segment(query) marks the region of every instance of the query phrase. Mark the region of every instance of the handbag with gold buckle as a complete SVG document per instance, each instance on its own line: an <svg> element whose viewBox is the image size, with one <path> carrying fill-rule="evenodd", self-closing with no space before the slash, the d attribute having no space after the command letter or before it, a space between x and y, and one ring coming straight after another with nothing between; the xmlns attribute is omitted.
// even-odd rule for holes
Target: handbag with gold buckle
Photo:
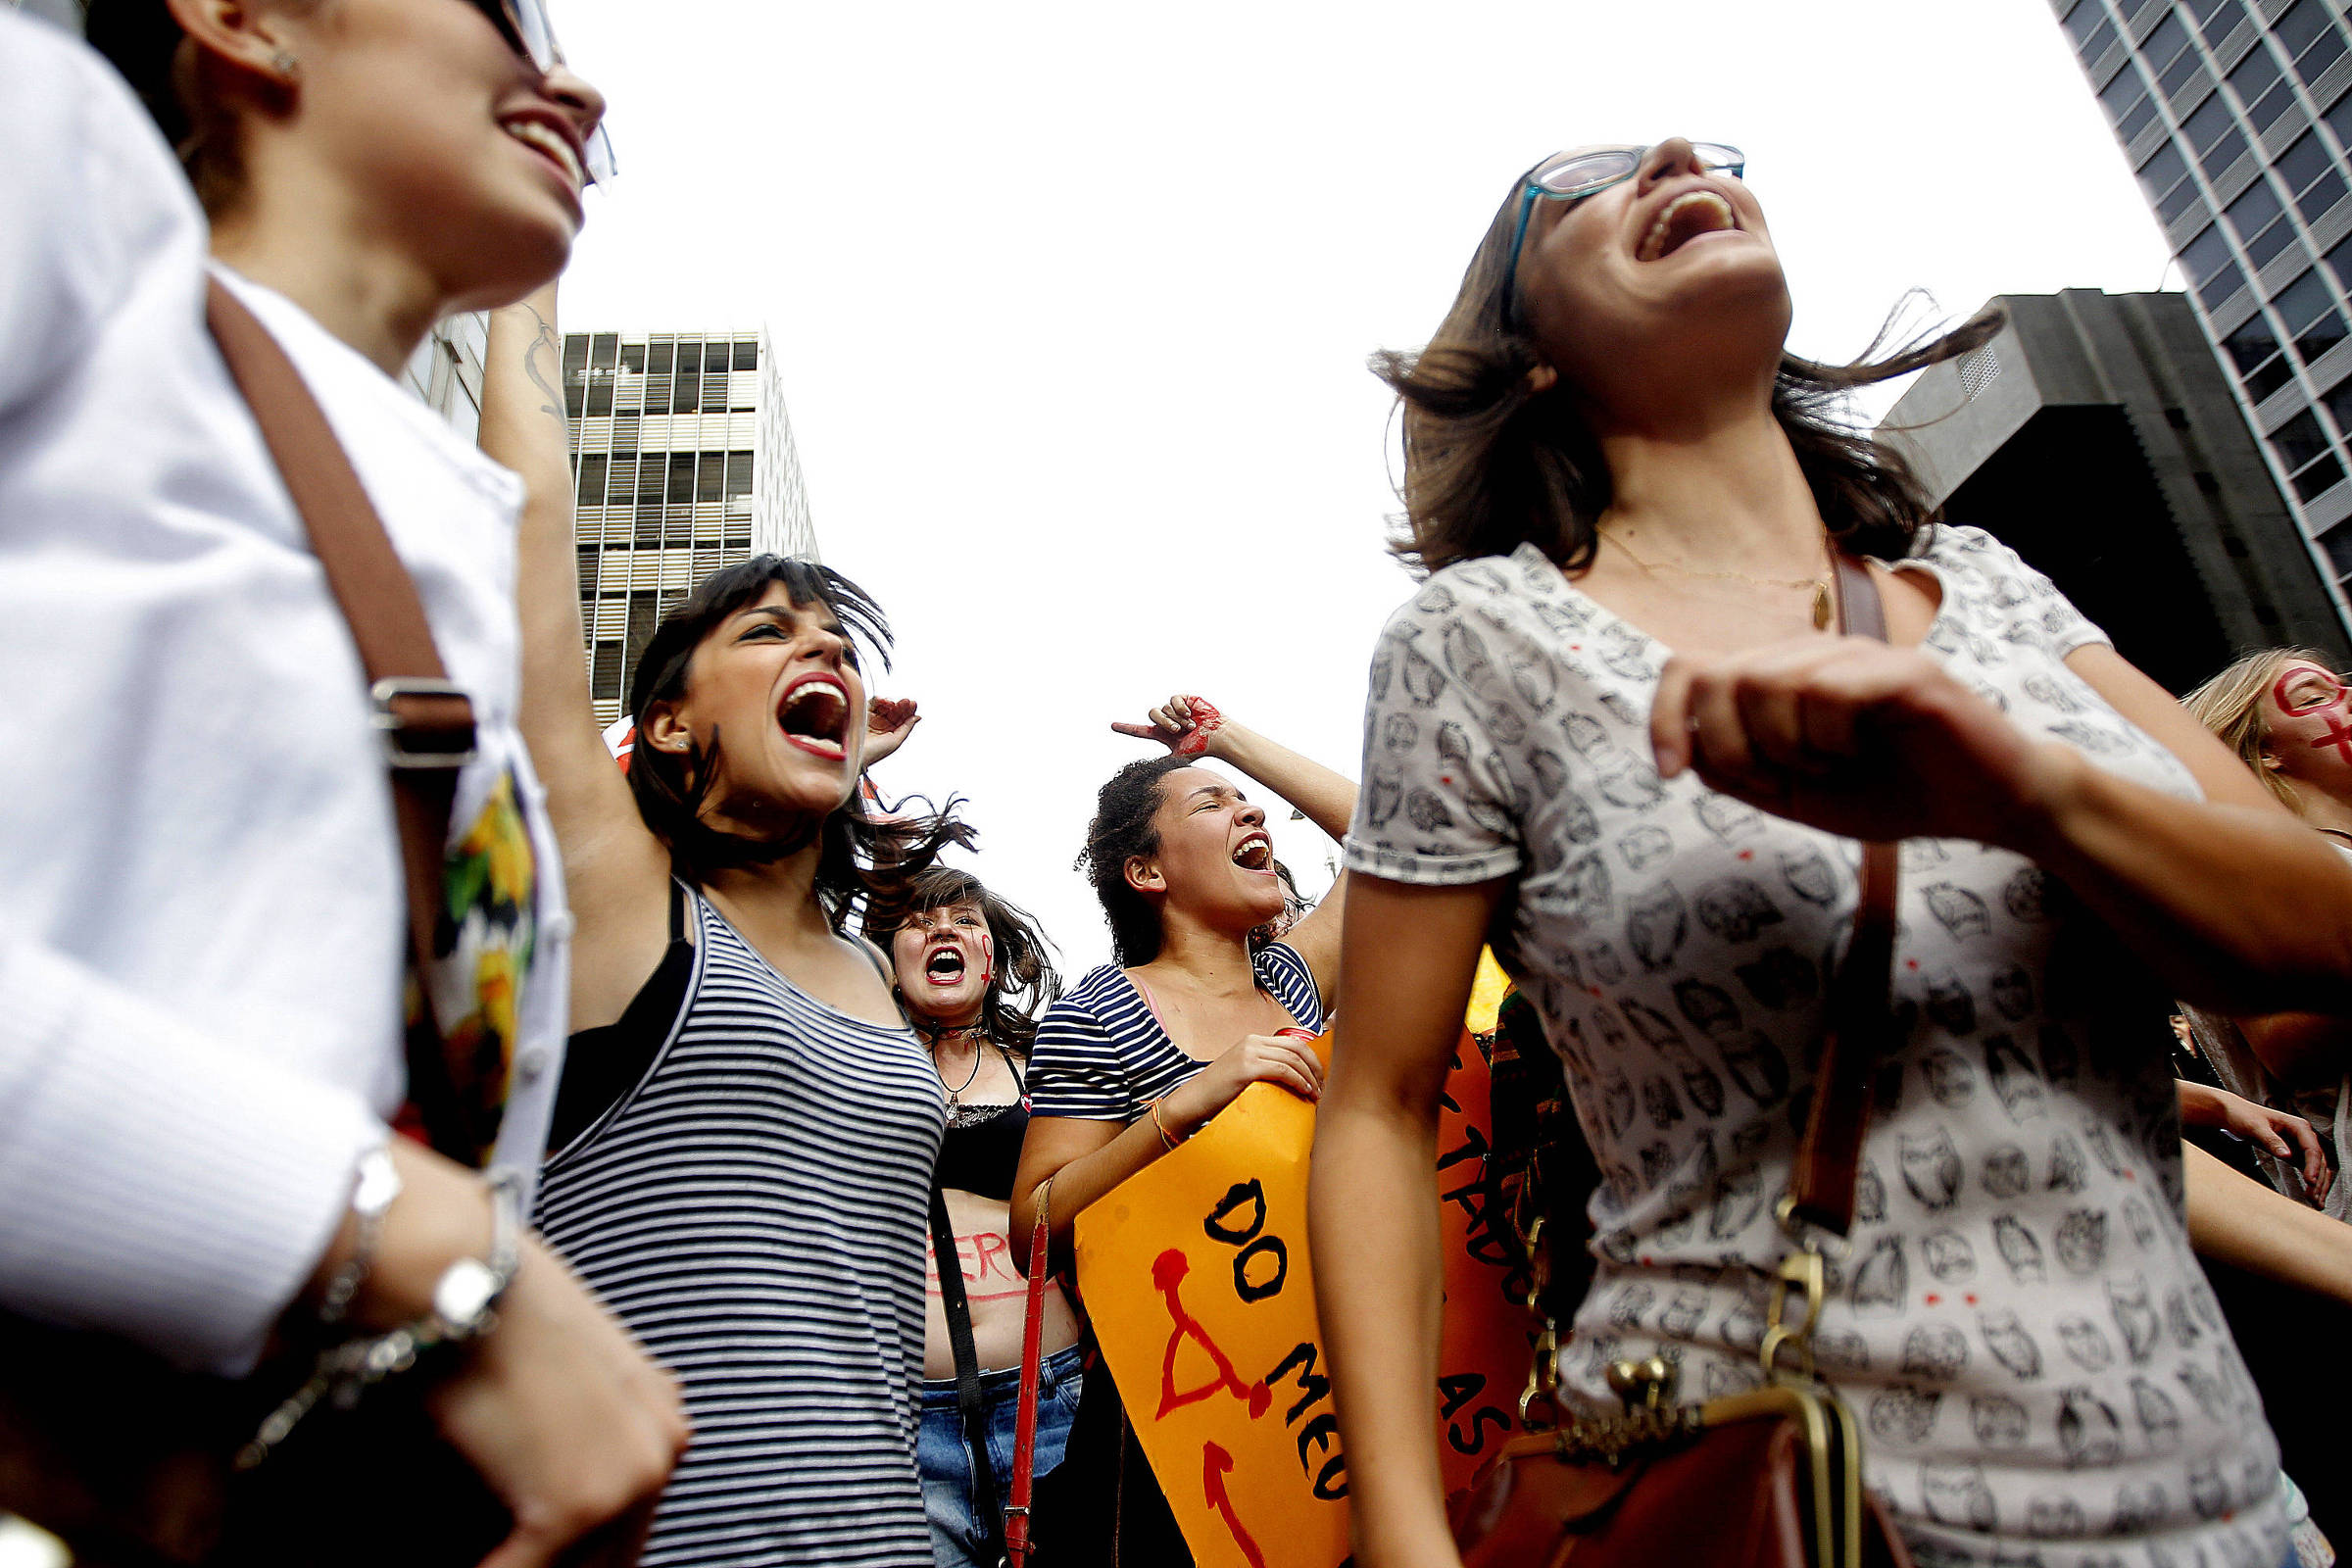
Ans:
<svg viewBox="0 0 2352 1568"><path fill-rule="evenodd" d="M1772 1286L1759 1388L1693 1404L1677 1401L1677 1367L1662 1356L1612 1363L1606 1375L1624 1409L1602 1416L1573 1417L1558 1400L1559 1302L1553 1298L1546 1222L1542 1151L1532 1153L1512 1203L1512 1227L1525 1251L1526 1301L1538 1324L1534 1364L1518 1407L1524 1434L1505 1445L1450 1506L1450 1521L1467 1568L1614 1568L1664 1563L1679 1568L1909 1568L1909 1555L1882 1507L1862 1488L1862 1436L1849 1408L1815 1373L1812 1342L1825 1292L1825 1247L1839 1244L1850 1226L1871 1088L1891 1030L1888 992L1894 924L1894 846L1865 844L1852 938L1832 989L1817 1083L1788 1191L1775 1210L1788 1246ZM1838 557L1840 617L1858 635L1886 636L1876 590L1860 564Z"/></svg>

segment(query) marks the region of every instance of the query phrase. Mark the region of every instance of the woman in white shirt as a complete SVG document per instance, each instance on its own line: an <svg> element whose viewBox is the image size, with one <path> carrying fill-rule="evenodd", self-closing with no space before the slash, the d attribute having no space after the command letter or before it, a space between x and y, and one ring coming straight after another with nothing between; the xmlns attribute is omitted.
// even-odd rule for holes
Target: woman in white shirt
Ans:
<svg viewBox="0 0 2352 1568"><path fill-rule="evenodd" d="M98 0L91 27L175 131L205 208L121 79L77 41L0 12L0 660L15 710L0 748L13 781L0 838L0 1306L29 1318L126 1338L193 1370L242 1375L285 1321L301 1327L328 1284L355 1288L342 1333L380 1331L422 1318L452 1266L483 1255L494 1203L476 1174L405 1139L388 1140L398 1190L365 1250L353 1197L403 1100L404 894L385 765L351 637L254 422L203 325L208 267L286 351L318 399L416 584L445 665L473 702L479 754L457 780L443 954L422 978L447 1032L480 1044L483 1160L526 1188L539 1160L562 1044L567 915L533 774L515 729L516 637L511 597L516 484L403 393L393 376L440 316L511 298L558 270L580 220L580 150L602 109L585 83L526 57L517 17L459 0L344 0L318 5ZM537 1562L654 1495L685 1437L674 1392L549 1250L526 1239L498 1322L429 1394L434 1421L515 1515L500 1567Z"/></svg>

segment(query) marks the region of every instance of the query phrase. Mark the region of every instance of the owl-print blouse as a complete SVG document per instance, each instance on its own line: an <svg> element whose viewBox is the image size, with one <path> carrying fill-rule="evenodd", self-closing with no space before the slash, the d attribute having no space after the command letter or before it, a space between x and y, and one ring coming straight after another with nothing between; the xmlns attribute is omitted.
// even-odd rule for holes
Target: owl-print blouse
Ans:
<svg viewBox="0 0 2352 1568"><path fill-rule="evenodd" d="M1916 839L1902 846L1894 995L1909 1026L1880 1084L1849 1250L1835 1258L1816 1345L1820 1362L1866 1425L1868 1480L1897 1516L1922 1567L2276 1568L2287 1551L2275 1441L2185 1235L2176 1090L2159 1031L2115 1025L2117 990L2066 958L2070 901L2023 857L1969 841ZM1496 956L1541 1011L1603 1178L1591 1205L1598 1266L1562 1375L1592 1408L1614 1408L1601 1375L1610 1360L1661 1350L1681 1363L1683 1396L1700 1398L1754 1385L1771 1273L1785 1250L1771 1208L1786 1190L1823 1020L1824 993L1857 903L1858 846L1655 771L1645 726L1667 649L1588 598L1533 546L1441 570L1388 622L1371 665L1362 790L1346 856L1354 872L1423 886L1510 879L1494 929ZM1932 573L1942 594L1925 648L2031 733L2060 738L2119 775L2193 800L2194 780L2162 746L2120 716L2063 662L2071 650L2105 639L2041 576L1982 530L1945 526L1903 569Z"/></svg>

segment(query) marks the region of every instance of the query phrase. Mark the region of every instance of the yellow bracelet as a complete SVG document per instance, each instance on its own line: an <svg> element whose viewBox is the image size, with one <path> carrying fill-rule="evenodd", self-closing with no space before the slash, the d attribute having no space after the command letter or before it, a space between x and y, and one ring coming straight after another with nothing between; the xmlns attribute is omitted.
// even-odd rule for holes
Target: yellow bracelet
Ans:
<svg viewBox="0 0 2352 1568"><path fill-rule="evenodd" d="M1149 1103L1150 1114L1154 1127L1162 1141L1164 1152L1172 1152L1181 1141L1171 1137L1162 1119L1160 1110L1161 1101L1155 1100Z"/></svg>

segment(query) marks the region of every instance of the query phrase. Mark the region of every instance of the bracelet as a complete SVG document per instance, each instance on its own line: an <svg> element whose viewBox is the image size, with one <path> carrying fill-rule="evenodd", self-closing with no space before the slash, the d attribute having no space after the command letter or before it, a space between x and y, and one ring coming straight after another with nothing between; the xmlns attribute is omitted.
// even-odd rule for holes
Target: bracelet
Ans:
<svg viewBox="0 0 2352 1568"><path fill-rule="evenodd" d="M378 1247L385 1214L402 1190L402 1181L387 1146L378 1146L360 1157L350 1208L359 1223L352 1252L332 1277L321 1298L317 1316L320 1325L334 1325L344 1317L354 1297L367 1278Z"/></svg>
<svg viewBox="0 0 2352 1568"><path fill-rule="evenodd" d="M1161 1115L1162 1099L1150 1102L1148 1106L1152 1123L1160 1138L1165 1152L1173 1152L1183 1139L1171 1137Z"/></svg>
<svg viewBox="0 0 2352 1568"><path fill-rule="evenodd" d="M354 1407L367 1390L390 1377L410 1371L427 1352L479 1340L497 1326L496 1306L519 1270L521 1218L520 1172L505 1169L491 1174L487 1183L492 1204L492 1241L484 1258L460 1258L446 1268L432 1291L432 1305L423 1318L381 1335L355 1337L320 1351L306 1382L271 1411L234 1458L235 1469L248 1471L261 1465L322 1399L345 1411Z"/></svg>

